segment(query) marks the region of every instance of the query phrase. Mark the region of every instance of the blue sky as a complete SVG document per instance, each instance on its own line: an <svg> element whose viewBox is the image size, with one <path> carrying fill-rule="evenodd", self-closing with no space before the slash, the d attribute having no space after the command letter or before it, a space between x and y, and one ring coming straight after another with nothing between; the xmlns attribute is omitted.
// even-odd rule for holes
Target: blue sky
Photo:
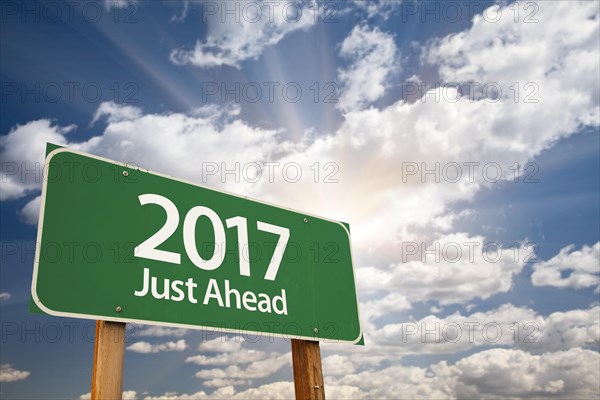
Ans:
<svg viewBox="0 0 600 400"><path fill-rule="evenodd" d="M0 197L2 264L0 271L1 352L0 391L2 398L84 398L89 394L93 348L93 321L34 315L28 312L41 184L40 175L25 173L41 169L46 141L237 193L351 223L358 293L366 347L322 344L325 385L328 398L444 398L597 398L600 379L600 265L599 11L598 2L550 1L531 2L485 1L463 2L244 2L144 1L40 2L1 1L0 122L2 169ZM125 359L124 398L293 398L290 344L282 339L241 340L211 332L130 325ZM294 184L278 170L273 182L204 174L207 163L229 168L255 162L298 163L304 176ZM450 332L458 325L463 333L457 340ZM314 163L319 163L320 175L314 180ZM333 170L336 184L325 178Z"/></svg>

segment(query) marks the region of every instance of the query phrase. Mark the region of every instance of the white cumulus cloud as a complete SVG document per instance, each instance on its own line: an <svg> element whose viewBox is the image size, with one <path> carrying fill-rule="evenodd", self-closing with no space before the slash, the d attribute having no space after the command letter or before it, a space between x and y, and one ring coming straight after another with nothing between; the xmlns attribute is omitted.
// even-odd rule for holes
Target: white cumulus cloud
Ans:
<svg viewBox="0 0 600 400"><path fill-rule="evenodd" d="M170 56L170 60L176 64L189 64L205 68L227 65L239 68L240 63L248 59L257 59L266 48L276 45L287 35L295 31L306 29L314 25L314 17L308 6L316 7L316 3L307 1L289 2L291 1L275 2L254 1L249 3L239 2L213 2L214 9L205 7L205 16L208 26L208 33L206 39L197 41L194 47L190 49L180 48L173 51ZM229 16L225 17L225 10L234 10Z"/></svg>
<svg viewBox="0 0 600 400"><path fill-rule="evenodd" d="M240 351L245 338L239 336L231 337L222 335L213 339L202 341L198 347L198 350L202 352L228 353L232 353Z"/></svg>
<svg viewBox="0 0 600 400"><path fill-rule="evenodd" d="M326 357L322 359L322 364L323 372L324 376L341 376L354 373L355 369L353 365L348 356L334 354Z"/></svg>
<svg viewBox="0 0 600 400"><path fill-rule="evenodd" d="M39 220L39 214L41 203L41 196L36 196L31 200L19 211L19 215L22 221L30 225L37 225Z"/></svg>
<svg viewBox="0 0 600 400"><path fill-rule="evenodd" d="M387 267L366 267L357 271L358 287L366 291L385 291L393 293L401 293L409 302L435 300L441 304L464 303L476 298L486 299L495 294L510 290L513 276L521 272L525 261L532 253L525 245L515 248L501 248L496 245L492 247L487 244L483 236L470 236L464 233L456 233L443 236L419 250L421 243L406 243L402 250L410 254L418 251L419 259L413 260L407 259ZM395 302L401 311L399 302ZM383 302L378 308L384 307Z"/></svg>
<svg viewBox="0 0 600 400"><path fill-rule="evenodd" d="M2 364L0 367L0 382L13 382L23 380L28 378L31 372L27 371L23 371L15 369L9 364Z"/></svg>
<svg viewBox="0 0 600 400"><path fill-rule="evenodd" d="M104 6L107 11L109 11L114 8L115 9L125 9L129 7L136 7L138 2L138 0L104 0Z"/></svg>
<svg viewBox="0 0 600 400"><path fill-rule="evenodd" d="M141 117L141 111L138 107L126 105L118 105L113 102L102 102L94 114L92 121L92 124L104 117L105 117L109 123L113 123L135 119Z"/></svg>
<svg viewBox="0 0 600 400"><path fill-rule="evenodd" d="M595 307L585 310L572 310L565 312L556 312L545 317L528 308L515 306L511 304L505 304L493 310L465 315L457 312L442 318L430 315L419 320L386 324L370 334L370 339L376 347L383 346L381 352L395 352L399 354L431 354L454 353L479 347L512 346L531 352L557 351L571 348L593 346L600 343L600 307Z"/></svg>
<svg viewBox="0 0 600 400"><path fill-rule="evenodd" d="M58 145L63 145L67 143L66 134L73 130L75 126L58 127L53 121L46 119L41 119L22 125L18 125L11 129L8 134L0 137L0 157L3 163L0 175L1 182L0 201L10 200L19 198L41 187L43 176L43 161L46 142L51 142Z"/></svg>
<svg viewBox="0 0 600 400"><path fill-rule="evenodd" d="M353 5L359 10L366 12L367 18L373 18L378 16L386 20L390 17L391 13L398 9L402 2L403 1L376 0L365 1L363 0L354 0Z"/></svg>
<svg viewBox="0 0 600 400"><path fill-rule="evenodd" d="M553 286L561 288L567 288L578 289L597 286L600 284L600 242L592 246L584 246L579 250L575 250L575 246L571 245L560 250L559 254L553 257L549 260L534 264L534 271L531 277L533 285L538 286ZM566 276L562 275L566 272Z"/></svg>
<svg viewBox="0 0 600 400"><path fill-rule="evenodd" d="M454 393L458 398L494 398L498 399L510 397L519 398L536 398L547 397L570 398L598 398L600 391L598 384L600 380L600 358L596 351L575 348L570 350L534 355L519 350L493 349L478 353L461 360L448 369L456 378Z"/></svg>
<svg viewBox="0 0 600 400"><path fill-rule="evenodd" d="M337 378L326 379L325 386L326 392L333 387L342 387L348 398L365 398L369 399L396 398L400 392L404 398L438 398L442 399L463 398L488 398L492 399L513 398L523 399L556 397L561 398L597 398L599 394L598 382L600 378L600 358L596 351L574 348L569 350L533 355L522 350L502 349L490 349L462 358L451 366L445 361L433 364L426 368L395 365L383 369L367 370Z"/></svg>
<svg viewBox="0 0 600 400"><path fill-rule="evenodd" d="M186 342L183 338L175 342L172 341L163 343L156 344L152 344L147 342L141 341L127 346L127 350L129 350L134 352L148 354L148 353L171 352L173 351L180 352L184 350L188 347Z"/></svg>
<svg viewBox="0 0 600 400"><path fill-rule="evenodd" d="M161 326L149 325L135 325L134 330L133 331L134 335L146 337L165 337L169 336L176 337L182 337L189 333L189 329L179 328L173 328Z"/></svg>
<svg viewBox="0 0 600 400"><path fill-rule="evenodd" d="M294 399L294 390L292 382L274 382L237 392L233 386L226 386L218 389L211 393L203 391L188 394L168 393L157 396L150 396L144 397L144 400L183 400L192 399L196 400L213 399L230 399L234 400L257 399L271 400L290 399Z"/></svg>
<svg viewBox="0 0 600 400"><path fill-rule="evenodd" d="M259 361L255 361L242 368L236 365L231 365L225 368L204 369L199 371L194 375L198 378L204 380L227 379L246 380L250 379L265 378L270 376L286 365L291 365L291 353L273 354L268 358Z"/></svg>
<svg viewBox="0 0 600 400"><path fill-rule="evenodd" d="M266 358L267 354L259 350L247 349L241 349L234 352L224 353L220 353L214 356L207 356L202 354L186 358L186 362L194 363L200 365L221 365L242 364L262 360Z"/></svg>
<svg viewBox="0 0 600 400"><path fill-rule="evenodd" d="M367 26L355 26L348 37L343 40L339 54L350 61L350 65L339 70L339 77L343 84L343 93L339 100L338 106L344 111L360 109L381 97L385 94L387 82L393 72L399 71L397 49L392 35L381 31L377 28L371 28Z"/></svg>

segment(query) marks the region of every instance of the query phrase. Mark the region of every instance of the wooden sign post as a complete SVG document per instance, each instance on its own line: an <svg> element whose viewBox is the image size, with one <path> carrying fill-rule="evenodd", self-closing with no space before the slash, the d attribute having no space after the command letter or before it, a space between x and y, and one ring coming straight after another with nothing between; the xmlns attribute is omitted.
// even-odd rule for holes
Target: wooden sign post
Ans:
<svg viewBox="0 0 600 400"><path fill-rule="evenodd" d="M291 345L292 349L292 354L295 394L296 400L325 400L325 395L319 341L314 341L292 339Z"/></svg>
<svg viewBox="0 0 600 400"><path fill-rule="evenodd" d="M110 400L122 398L122 388L126 323L105 321L98 320L96 323L96 329L94 353L94 360L91 390L91 400Z"/></svg>

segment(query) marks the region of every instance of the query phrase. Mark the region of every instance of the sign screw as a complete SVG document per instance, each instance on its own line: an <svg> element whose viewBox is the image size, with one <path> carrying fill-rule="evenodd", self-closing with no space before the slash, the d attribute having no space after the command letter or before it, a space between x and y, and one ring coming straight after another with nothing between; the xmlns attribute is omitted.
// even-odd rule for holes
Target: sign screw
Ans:
<svg viewBox="0 0 600 400"><path fill-rule="evenodd" d="M313 330L315 334L318 334L319 331L318 328L314 328L314 330Z"/></svg>
<svg viewBox="0 0 600 400"><path fill-rule="evenodd" d="M123 171L123 176L127 177L128 175L128 171Z"/></svg>
<svg viewBox="0 0 600 400"><path fill-rule="evenodd" d="M308 221L308 219L306 218L304 218L304 222L307 223Z"/></svg>
<svg viewBox="0 0 600 400"><path fill-rule="evenodd" d="M120 306L116 306L115 309L116 312L119 313L122 311L122 307Z"/></svg>

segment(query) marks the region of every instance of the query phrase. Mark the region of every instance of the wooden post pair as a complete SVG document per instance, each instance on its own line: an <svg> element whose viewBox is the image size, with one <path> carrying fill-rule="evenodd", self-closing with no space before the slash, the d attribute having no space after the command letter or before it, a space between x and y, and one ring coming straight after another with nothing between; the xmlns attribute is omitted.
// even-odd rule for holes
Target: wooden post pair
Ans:
<svg viewBox="0 0 600 400"><path fill-rule="evenodd" d="M92 400L105 400L122 399L122 388L125 342L125 335L126 323L97 320L96 325L96 331L94 353L94 362L92 378L91 396ZM325 396L319 342L293 339L291 343L295 392L296 400L324 400Z"/></svg>

